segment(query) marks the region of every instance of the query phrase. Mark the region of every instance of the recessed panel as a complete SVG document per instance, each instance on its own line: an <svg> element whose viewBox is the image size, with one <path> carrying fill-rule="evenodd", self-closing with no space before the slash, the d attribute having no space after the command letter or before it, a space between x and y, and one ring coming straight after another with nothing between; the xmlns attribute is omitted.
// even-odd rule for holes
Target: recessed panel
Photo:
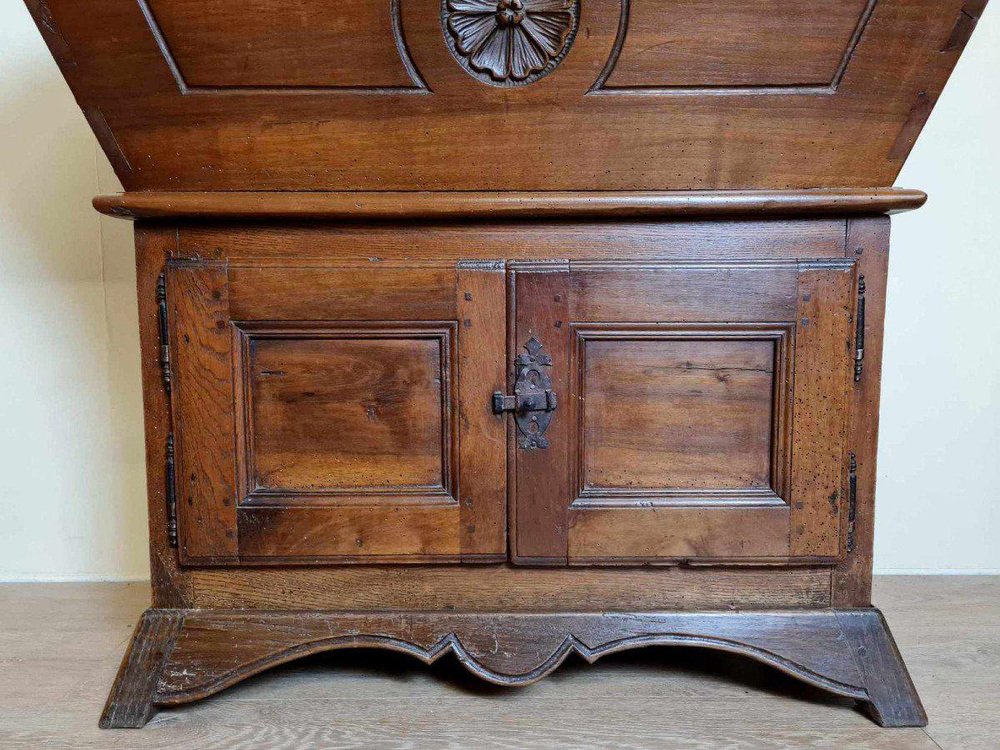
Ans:
<svg viewBox="0 0 1000 750"><path fill-rule="evenodd" d="M865 19L870 0L836 0L820 3L808 0L643 0L639 2L622 1L628 17L618 56L605 87L612 89L619 87L817 87L834 85L855 41L855 34Z"/></svg>
<svg viewBox="0 0 1000 750"><path fill-rule="evenodd" d="M529 85L500 89L469 77L448 49L454 34L442 25L442 0L252 0L28 0L30 9L124 187L130 191L405 191L609 191L876 188L892 185L978 18L983 3L964 0L877 0L867 16L867 0L586 0L580 4L579 32L558 67ZM500 76L516 67L500 41L526 38L522 27L565 2L519 4L444 3L483 11L468 23L491 34L479 48L477 34L464 41L468 54L489 53ZM414 210L404 195L379 199L403 211ZM562 31L557 29L548 53L558 58ZM531 77L537 58L517 72ZM741 96L746 87L763 96Z"/></svg>
<svg viewBox="0 0 1000 750"><path fill-rule="evenodd" d="M389 495L445 487L447 482L447 340L444 336L406 337L395 338L363 337L253 338L248 342L247 380L249 393L250 493L335 493Z"/></svg>
<svg viewBox="0 0 1000 750"><path fill-rule="evenodd" d="M161 36L163 53L174 65L184 88L225 88L344 87L407 88L421 85L408 73L398 46L398 3L344 0L335 4L313 0L299 0L289 3L266 0L139 0L148 3L150 27Z"/></svg>
<svg viewBox="0 0 1000 750"><path fill-rule="evenodd" d="M583 405L583 490L713 490L770 489L771 480L776 347L774 339L708 340L667 338L631 340L610 338L584 341Z"/></svg>

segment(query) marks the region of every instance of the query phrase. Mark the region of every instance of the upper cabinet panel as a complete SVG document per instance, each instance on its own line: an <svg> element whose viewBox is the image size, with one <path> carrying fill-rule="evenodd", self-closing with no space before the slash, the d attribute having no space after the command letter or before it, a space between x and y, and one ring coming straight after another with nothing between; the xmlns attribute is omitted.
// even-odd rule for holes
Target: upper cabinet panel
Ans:
<svg viewBox="0 0 1000 750"><path fill-rule="evenodd" d="M627 6L628 21L622 25L620 49L604 88L758 88L779 87L835 87L875 4L875 0L836 0L819 4L813 0L694 0L686 3L673 0L622 0Z"/></svg>
<svg viewBox="0 0 1000 750"><path fill-rule="evenodd" d="M635 190L865 188L892 185L985 6L985 0L488 0L349 0L333 5L315 0L24 0L127 190L219 191L560 190Z"/></svg>
<svg viewBox="0 0 1000 750"><path fill-rule="evenodd" d="M400 35L399 3L343 0L334 6L319 0L297 0L294 4L243 0L138 0L161 47L166 60L173 66L180 87L189 91L241 88L246 89L332 88L391 89L423 88L421 81L408 71L409 60Z"/></svg>

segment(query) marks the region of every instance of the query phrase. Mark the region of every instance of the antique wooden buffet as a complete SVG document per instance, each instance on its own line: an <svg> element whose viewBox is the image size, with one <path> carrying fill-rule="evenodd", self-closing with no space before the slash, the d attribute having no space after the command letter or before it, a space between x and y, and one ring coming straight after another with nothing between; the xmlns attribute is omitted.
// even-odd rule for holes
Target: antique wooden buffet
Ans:
<svg viewBox="0 0 1000 750"><path fill-rule="evenodd" d="M153 602L136 629L100 724L140 728L159 707L198 700L279 663L329 649L379 646L431 661L450 652L481 678L505 685L524 685L550 674L571 651L591 661L620 649L659 644L695 645L743 654L860 704L884 726L923 725L925 715L883 618L870 602L873 505L889 214L921 205L924 194L891 187L986 4L979 0L345 0L25 0L126 192L94 200L103 213L135 219L144 392Z"/></svg>

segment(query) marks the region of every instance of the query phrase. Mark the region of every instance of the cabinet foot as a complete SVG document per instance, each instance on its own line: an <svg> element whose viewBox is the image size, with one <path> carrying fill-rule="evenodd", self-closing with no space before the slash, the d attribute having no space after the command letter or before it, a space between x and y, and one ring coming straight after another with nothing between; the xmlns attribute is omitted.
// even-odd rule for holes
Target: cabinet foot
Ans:
<svg viewBox="0 0 1000 750"><path fill-rule="evenodd" d="M874 607L848 610L721 612L525 614L283 611L149 610L143 616L122 665L101 720L101 727L142 727L153 714L154 706L177 705L199 700L269 668L314 653L343 648L384 648L409 654L429 664L450 651L472 672L487 681L506 686L528 685L552 673L574 650L590 663L607 654L650 645L699 646L745 655L829 692L857 699L880 726L925 726L927 719L883 616Z"/></svg>
<svg viewBox="0 0 1000 750"><path fill-rule="evenodd" d="M98 724L102 728L142 728L155 712L154 704L157 685L185 618L185 610L149 609L142 615L127 649Z"/></svg>

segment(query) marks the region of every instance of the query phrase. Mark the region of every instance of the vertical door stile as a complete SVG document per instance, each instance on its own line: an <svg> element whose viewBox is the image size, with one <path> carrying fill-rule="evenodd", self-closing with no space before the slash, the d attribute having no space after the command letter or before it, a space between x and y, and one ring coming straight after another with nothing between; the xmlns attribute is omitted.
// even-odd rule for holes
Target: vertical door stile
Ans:
<svg viewBox="0 0 1000 750"><path fill-rule="evenodd" d="M567 560L567 506L571 500L570 477L570 424L566 413L557 410L545 433L547 448L514 445L516 465L514 498L517 505L512 558L518 564L565 565ZM570 342L569 265L565 260L541 264L516 264L513 276L516 296L514 350L508 353L512 367L516 356L529 354L526 345L534 336L551 358L552 389L557 396L569 395Z"/></svg>

